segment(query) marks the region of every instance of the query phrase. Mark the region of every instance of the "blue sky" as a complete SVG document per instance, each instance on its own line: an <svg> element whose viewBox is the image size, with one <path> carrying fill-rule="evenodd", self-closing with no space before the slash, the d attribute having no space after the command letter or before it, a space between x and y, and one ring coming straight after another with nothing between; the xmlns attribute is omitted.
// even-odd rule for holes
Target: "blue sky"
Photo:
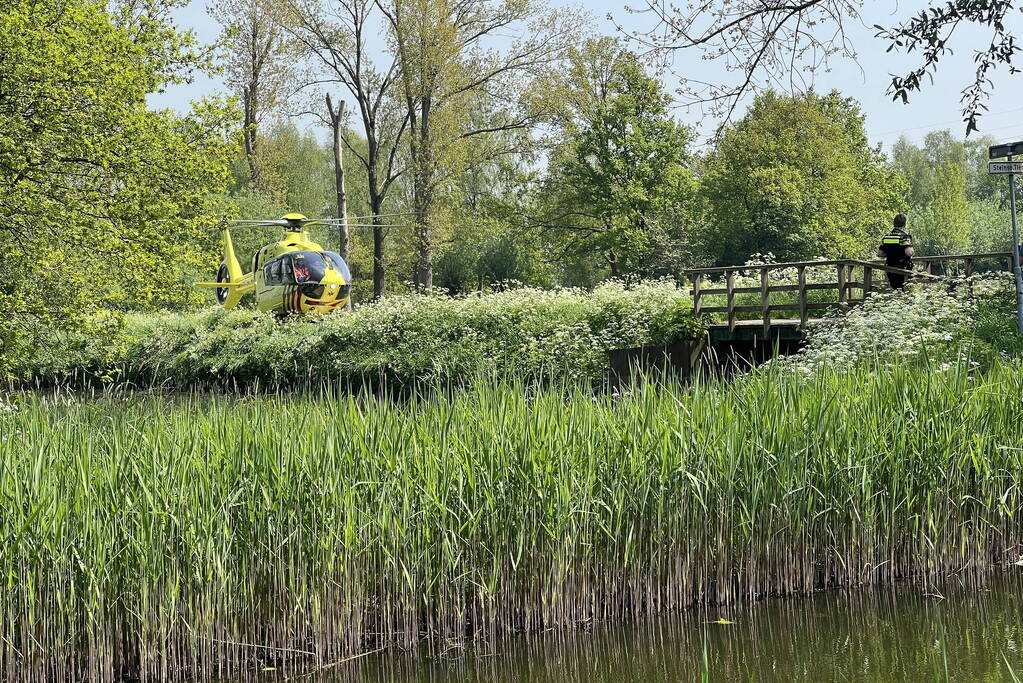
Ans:
<svg viewBox="0 0 1023 683"><path fill-rule="evenodd" d="M955 53L945 58L934 84L912 97L909 105L893 102L885 93L892 72L902 72L916 64L915 59L885 51L886 45L873 37L872 24L890 25L900 18L906 18L929 3L919 0L909 0L897 4L879 0L866 0L862 21L848 26L850 38L858 54L858 61L836 59L831 62L831 73L817 74L815 86L820 92L835 89L860 101L871 140L888 148L902 134L919 143L929 130L949 128L959 136L966 130L960 115L960 92L973 78L973 49L990 41L985 32L973 29L961 32L951 46ZM1004 71L996 74L994 94L989 102L990 113L980 120L981 133L992 135L1002 141L1023 140L1023 74L1012 76ZM597 29L608 34L616 34L614 23L606 18L608 13L627 30L643 29L648 24L649 18L624 11L629 0L593 0L581 4L592 14ZM177 86L151 99L152 105L186 108L189 101L223 88L216 80L201 78L189 85ZM194 29L202 41L211 41L216 38L219 28L207 15L205 0L193 0L190 6L177 12L176 18L180 26ZM719 66L701 59L696 53L678 55L673 71L705 81L721 80L722 73ZM677 111L678 118L694 126L705 136L713 130L715 123L698 112L680 107ZM1017 35L1023 36L1023 16L1016 12L1011 21ZM580 5L562 0L551 0L552 5ZM678 82L668 76L665 83L673 89Z"/></svg>

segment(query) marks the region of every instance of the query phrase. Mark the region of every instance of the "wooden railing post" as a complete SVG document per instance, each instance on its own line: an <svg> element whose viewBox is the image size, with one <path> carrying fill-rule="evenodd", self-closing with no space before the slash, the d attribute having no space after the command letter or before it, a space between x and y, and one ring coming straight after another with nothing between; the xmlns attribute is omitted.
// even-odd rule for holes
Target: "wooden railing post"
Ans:
<svg viewBox="0 0 1023 683"><path fill-rule="evenodd" d="M873 287L873 269L869 266L864 266L863 295L864 300L866 300Z"/></svg>
<svg viewBox="0 0 1023 683"><path fill-rule="evenodd" d="M798 266L798 286L800 326L805 327L808 319L807 310L806 274L806 266Z"/></svg>
<svg viewBox="0 0 1023 683"><path fill-rule="evenodd" d="M697 273L692 276L693 286L692 294L693 296L693 310L695 315L699 315L701 310L701 301L702 297L701 290L701 286L702 274Z"/></svg>
<svg viewBox="0 0 1023 683"><path fill-rule="evenodd" d="M769 340L771 324L770 313L770 305L769 300L770 296L769 283L769 269L763 268L761 271L761 283L760 287L761 305L761 311L765 340Z"/></svg>
<svg viewBox="0 0 1023 683"><path fill-rule="evenodd" d="M736 319L735 321L734 301L735 297L734 288L734 271L729 270L726 274L727 304L727 319L729 331L734 331Z"/></svg>
<svg viewBox="0 0 1023 683"><path fill-rule="evenodd" d="M846 264L841 263L837 265L838 288L838 293L839 303L844 303L846 300L847 291L846 284Z"/></svg>

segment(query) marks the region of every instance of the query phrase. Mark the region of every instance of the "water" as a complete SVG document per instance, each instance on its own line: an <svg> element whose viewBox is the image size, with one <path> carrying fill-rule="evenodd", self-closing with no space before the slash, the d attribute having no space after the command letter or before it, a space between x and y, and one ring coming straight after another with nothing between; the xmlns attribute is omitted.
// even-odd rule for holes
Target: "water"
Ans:
<svg viewBox="0 0 1023 683"><path fill-rule="evenodd" d="M428 683L648 683L686 681L961 681L965 682L1023 680L1023 582L1012 580L981 588L943 588L944 599L909 588L892 591L827 592L807 599L771 600L731 610L657 618L630 625L604 625L511 639L494 646L470 649L451 642L415 659L402 654L373 655L299 678L312 683L388 683L406 681ZM724 618L734 624L708 623Z"/></svg>

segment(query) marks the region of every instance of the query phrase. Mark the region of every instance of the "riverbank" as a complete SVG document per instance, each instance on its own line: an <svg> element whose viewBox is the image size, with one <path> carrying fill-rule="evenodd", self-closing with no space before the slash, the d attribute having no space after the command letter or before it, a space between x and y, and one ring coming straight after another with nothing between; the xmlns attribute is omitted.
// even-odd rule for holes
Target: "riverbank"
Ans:
<svg viewBox="0 0 1023 683"><path fill-rule="evenodd" d="M379 648L412 648L425 641L485 639L508 633L812 591L824 587L880 584L903 580L925 587L950 575L981 576L1013 565L1022 554L1023 454L1013 446L1023 414L1023 374L1018 362L996 361L982 371L967 363L939 369L913 364L815 372L809 377L775 368L726 382L691 387L649 386L615 399L580 387L538 389L519 382L483 382L455 393L425 393L400 405L339 395L209 397L115 392L97 399L18 394L13 412L0 414L0 493L8 513L0 518L0 571L17 578L0 602L0 672L30 671L35 680L73 677L109 680L130 673L144 679L244 672L272 652L274 665L326 662Z"/></svg>
<svg viewBox="0 0 1023 683"><path fill-rule="evenodd" d="M1023 640L1023 576L1015 575L976 585L950 578L947 584L924 590L908 585L850 590L832 590L797 599L768 599L752 603L570 629L467 646L454 642L413 654L379 653L302 676L309 683L392 683L399 680L429 683L691 683L710 681L745 683L917 682L970 683L981 681L1013 683L1023 677L1023 654L1017 644ZM284 681L265 672L244 681Z"/></svg>

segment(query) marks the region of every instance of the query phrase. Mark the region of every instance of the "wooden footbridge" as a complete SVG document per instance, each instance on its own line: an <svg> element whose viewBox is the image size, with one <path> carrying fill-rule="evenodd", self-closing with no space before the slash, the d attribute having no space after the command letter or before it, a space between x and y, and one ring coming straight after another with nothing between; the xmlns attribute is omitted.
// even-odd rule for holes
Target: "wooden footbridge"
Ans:
<svg viewBox="0 0 1023 683"><path fill-rule="evenodd" d="M808 324L818 320L821 312L861 305L872 292L889 289L886 273L902 274L914 278L926 278L969 283L968 277L975 273L1011 269L1011 252L915 257L912 271L887 266L883 262L847 259L749 265L683 270L683 276L691 282L694 310L698 314L708 314L712 322L709 328L709 343L733 341L800 341Z"/></svg>
<svg viewBox="0 0 1023 683"><path fill-rule="evenodd" d="M865 302L872 292L890 289L886 273L894 273L913 278L943 281L953 286L973 287L969 277L975 273L1011 270L1011 252L915 257L912 271L894 268L877 261L849 259L747 265L684 270L682 276L691 282L694 312L710 317L707 335L699 340L671 345L612 350L608 354L612 387L628 385L639 372L669 372L687 379L700 366L722 369L748 367L779 353L792 353L801 346L808 325L818 320L825 311L847 309Z"/></svg>

